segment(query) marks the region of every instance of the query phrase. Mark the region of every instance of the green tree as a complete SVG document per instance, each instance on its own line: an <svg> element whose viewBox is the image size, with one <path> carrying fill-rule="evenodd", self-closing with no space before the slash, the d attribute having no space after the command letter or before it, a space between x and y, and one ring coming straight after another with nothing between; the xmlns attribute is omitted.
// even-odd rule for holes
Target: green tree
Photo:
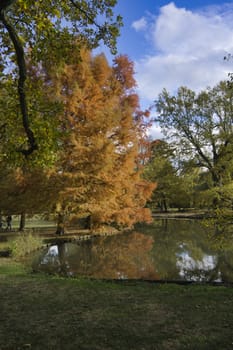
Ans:
<svg viewBox="0 0 233 350"><path fill-rule="evenodd" d="M12 79L17 80L18 84L17 90L22 121L22 125L27 138L27 148L23 142L19 149L26 157L39 147L34 134L34 127L31 123L33 115L28 102L27 69L27 62L26 58L28 54L33 61L38 63L42 61L51 60L55 62L59 61L63 61L67 58L67 54L74 41L74 37L78 36L87 42L90 48L96 47L101 39L111 48L112 52L115 52L116 37L119 35L119 29L122 23L120 16L115 17L112 10L117 0L85 1L74 0L66 1L61 0L54 2L47 0L40 1L22 0L3 0L0 4L0 46L1 60L0 62L1 78L3 78L6 72L11 72ZM16 72L15 67L17 68L17 79L15 75Z"/></svg>
<svg viewBox="0 0 233 350"><path fill-rule="evenodd" d="M198 94L184 87L179 88L176 96L172 96L165 90L161 93L155 103L157 114L156 120L160 125L164 131L165 135L172 140L174 147L176 147L180 157L185 161L189 160L193 167L197 167L203 171L207 171L210 175L211 179L210 187L219 188L229 183L232 178L232 162L233 140L232 105L233 91L230 85L226 82L221 82L216 86ZM217 206L219 202L216 196L213 200L213 205Z"/></svg>
<svg viewBox="0 0 233 350"><path fill-rule="evenodd" d="M14 79L10 75L6 75L0 82L0 165L1 169L7 167L14 168L21 167L28 168L28 163L32 167L40 165L42 169L54 163L57 156L59 132L58 123L59 125L59 115L63 108L62 104L51 99L51 89L44 76L32 65L28 64L28 78L27 82L28 90L27 96L30 101L29 108L34 117L31 121L31 125L34 131L34 134L37 140L38 150L25 159L19 151L21 147L27 148L27 139L21 121L20 111L17 99L17 88L14 83Z"/></svg>
<svg viewBox="0 0 233 350"><path fill-rule="evenodd" d="M186 180L186 176L180 172L180 169L175 166L175 152L173 148L169 144L164 141L160 140L156 140L151 143L151 156L145 167L143 174L146 179L153 182L157 184L152 197L149 204L151 206L154 208L158 208L162 211L167 211L171 207L182 208L190 206L190 199L188 182Z"/></svg>

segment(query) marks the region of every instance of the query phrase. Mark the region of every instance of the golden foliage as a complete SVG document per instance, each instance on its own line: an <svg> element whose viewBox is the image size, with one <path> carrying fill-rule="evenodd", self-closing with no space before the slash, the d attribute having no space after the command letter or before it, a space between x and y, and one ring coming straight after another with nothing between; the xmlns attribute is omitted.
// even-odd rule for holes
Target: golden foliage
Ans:
<svg viewBox="0 0 233 350"><path fill-rule="evenodd" d="M153 189L154 185L141 180L141 173L139 161L140 144L145 137L145 129L142 120L144 115L139 109L138 97L134 90L136 84L133 74L133 63L125 56L120 56L115 59L114 66L110 67L103 53L93 58L88 50L83 49L79 52L81 59L77 62L64 66L62 71L52 78L52 82L56 97L64 104L64 112L61 118L61 126L63 133L61 155L58 167L64 182L64 187L60 194L61 207L65 213L80 215L86 214L91 215L93 224L116 222L121 225L131 226L136 221L148 221L150 217L148 209L143 208Z"/></svg>

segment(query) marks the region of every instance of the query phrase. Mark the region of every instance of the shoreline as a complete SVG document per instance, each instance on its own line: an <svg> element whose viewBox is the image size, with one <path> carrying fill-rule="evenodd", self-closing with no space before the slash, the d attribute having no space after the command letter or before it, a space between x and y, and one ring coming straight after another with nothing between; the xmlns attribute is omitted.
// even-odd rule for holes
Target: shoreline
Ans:
<svg viewBox="0 0 233 350"><path fill-rule="evenodd" d="M209 218L211 217L209 213L207 212L202 211L194 212L186 212L188 211L180 212L171 212L167 211L169 212L153 212L152 215L153 220L155 218L174 219L178 218L183 219L200 219Z"/></svg>

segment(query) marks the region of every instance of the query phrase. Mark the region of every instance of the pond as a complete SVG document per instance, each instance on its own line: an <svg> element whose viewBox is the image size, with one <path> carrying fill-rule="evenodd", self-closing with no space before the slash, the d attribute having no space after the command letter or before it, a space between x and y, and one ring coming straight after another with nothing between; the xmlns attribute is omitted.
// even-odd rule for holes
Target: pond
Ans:
<svg viewBox="0 0 233 350"><path fill-rule="evenodd" d="M66 276L85 276L100 279L132 279L178 281L217 282L233 282L233 239L231 233L231 239L221 234L217 235L210 229L197 220L165 219L157 219L150 225L140 225L133 231L112 236L97 237L90 240L51 246L41 252L34 258L32 266L34 271L42 271L53 274L58 274Z"/></svg>

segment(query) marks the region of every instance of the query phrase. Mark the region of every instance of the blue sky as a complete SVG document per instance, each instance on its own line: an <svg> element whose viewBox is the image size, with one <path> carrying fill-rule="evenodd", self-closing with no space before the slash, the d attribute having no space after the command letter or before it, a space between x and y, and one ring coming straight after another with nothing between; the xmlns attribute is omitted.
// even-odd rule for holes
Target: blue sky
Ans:
<svg viewBox="0 0 233 350"><path fill-rule="evenodd" d="M135 65L135 76L138 86L138 92L143 109L148 108L153 102L164 87L173 94L179 86L186 86L198 92L208 86L213 86L223 79L227 79L228 72L233 71L233 60L225 61L224 56L228 53L233 53L233 2L228 2L213 0L182 0L176 1L142 0L119 0L114 12L122 15L124 24L117 46L119 54L127 54ZM108 59L112 59L108 52L104 49ZM154 134L158 131L154 125Z"/></svg>

